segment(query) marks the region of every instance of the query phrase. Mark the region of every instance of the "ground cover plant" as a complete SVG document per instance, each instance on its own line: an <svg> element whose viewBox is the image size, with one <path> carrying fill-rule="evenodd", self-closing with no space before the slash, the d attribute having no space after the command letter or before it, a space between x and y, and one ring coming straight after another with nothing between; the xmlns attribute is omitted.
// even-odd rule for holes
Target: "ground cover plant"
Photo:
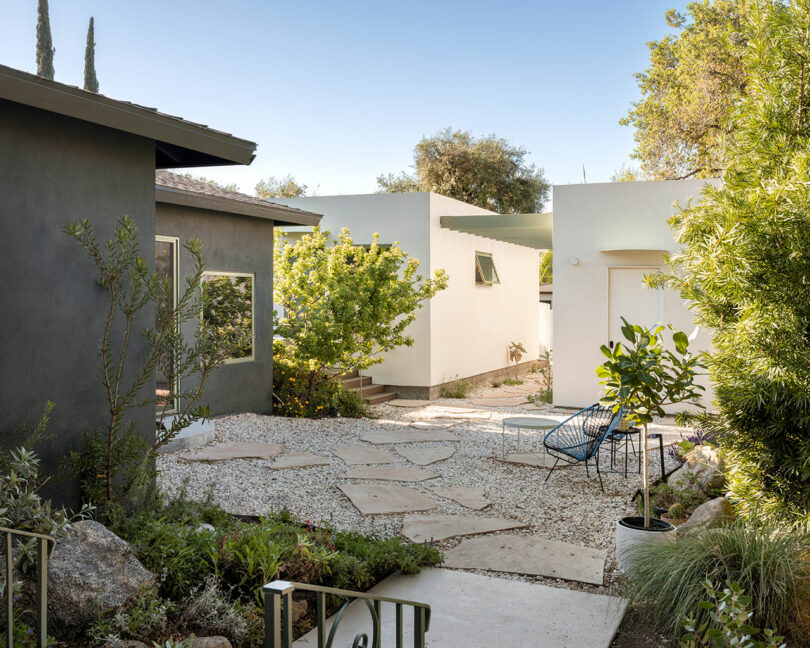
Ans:
<svg viewBox="0 0 810 648"><path fill-rule="evenodd" d="M156 497L149 508L134 512L111 508L108 522L111 529L131 544L136 555L147 568L160 575L160 583L155 591L146 592L132 608L117 617L107 617L92 632L98 638L111 635L142 640L164 640L173 633L210 632L215 628L238 646L251 646L259 643L263 626L261 609L263 585L277 579L309 583L363 591L394 572L417 573L421 567L440 564L442 557L436 549L397 538L384 539L300 523L284 512L255 520L240 519L221 511L209 498L199 503L189 501L182 493L169 501ZM299 633L311 626L313 609L310 605L310 614L302 618L297 626ZM152 636L144 629L148 627L158 628Z"/></svg>
<svg viewBox="0 0 810 648"><path fill-rule="evenodd" d="M473 385L469 381L462 379L456 379L441 386L440 394L442 398L462 399L467 397L473 389Z"/></svg>
<svg viewBox="0 0 810 648"><path fill-rule="evenodd" d="M626 593L634 608L643 614L644 619L655 627L676 637L680 632L682 620L691 616L691 625L696 628L707 622L714 627L719 627L708 611L699 604L705 599L704 581L737 583L751 599L751 624L791 633L791 645L807 645L810 637L807 615L810 589L810 535L772 525L756 525L738 522L730 526L712 529L680 538L675 542L655 543L638 548L627 576Z"/></svg>

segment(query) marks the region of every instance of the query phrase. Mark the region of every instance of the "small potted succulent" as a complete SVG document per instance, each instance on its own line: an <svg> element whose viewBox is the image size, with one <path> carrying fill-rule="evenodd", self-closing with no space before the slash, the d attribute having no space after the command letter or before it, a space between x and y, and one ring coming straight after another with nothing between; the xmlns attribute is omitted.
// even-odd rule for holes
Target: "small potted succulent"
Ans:
<svg viewBox="0 0 810 648"><path fill-rule="evenodd" d="M685 522L688 518L684 505L679 502L676 502L670 506L667 513L661 516L661 519L671 524L676 527Z"/></svg>
<svg viewBox="0 0 810 648"><path fill-rule="evenodd" d="M660 325L651 330L638 325L631 325L623 318L622 333L627 342L616 344L613 350L604 345L600 349L607 360L595 370L605 391L600 403L618 412L623 407L627 417L634 426L642 427L642 474L643 516L624 517L616 523L616 552L619 569L625 572L631 561L633 551L640 545L674 538L676 528L667 521L651 518L648 460L648 424L652 422L654 416L665 416L664 406L697 399L703 387L694 383L695 370L703 366L697 357L688 352L688 338L684 332L674 332L672 339L674 352L665 347L663 333L668 327Z"/></svg>

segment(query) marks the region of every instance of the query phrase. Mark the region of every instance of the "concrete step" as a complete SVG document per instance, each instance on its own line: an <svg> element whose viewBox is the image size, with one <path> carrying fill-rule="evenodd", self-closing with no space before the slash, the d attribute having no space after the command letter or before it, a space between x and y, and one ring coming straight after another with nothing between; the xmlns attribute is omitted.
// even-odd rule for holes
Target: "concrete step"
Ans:
<svg viewBox="0 0 810 648"><path fill-rule="evenodd" d="M355 378L359 376L359 373L357 369L353 371L342 374L338 374L337 377L342 380L348 379Z"/></svg>
<svg viewBox="0 0 810 648"><path fill-rule="evenodd" d="M341 381L345 388L350 389L358 387L362 384L362 386L370 385L372 382L372 378L367 376L362 377L356 376L355 377L343 378Z"/></svg>
<svg viewBox="0 0 810 648"><path fill-rule="evenodd" d="M397 398L397 394L390 392L383 392L375 394L370 396L366 395L366 394L364 389L363 395L364 399L371 405L380 404Z"/></svg>
<svg viewBox="0 0 810 648"><path fill-rule="evenodd" d="M431 605L430 626L425 638L427 645L444 648L473 648L499 646L529 646L561 648L608 648L624 615L627 601L615 597L443 569L423 568L419 574L390 576L373 588L370 594L422 602ZM363 601L357 599L348 607L336 632L335 645L349 645L359 633L370 633L371 624L367 607ZM382 603L382 646L395 645L395 612L393 604ZM413 645L412 608L406 606L403 610L405 634L404 645ZM294 643L295 648L317 647L317 631L312 630ZM333 617L326 621L330 629Z"/></svg>
<svg viewBox="0 0 810 648"><path fill-rule="evenodd" d="M357 387L350 388L351 390L362 394L363 397L370 397L385 391L384 385L373 385L369 380L369 383L361 388Z"/></svg>

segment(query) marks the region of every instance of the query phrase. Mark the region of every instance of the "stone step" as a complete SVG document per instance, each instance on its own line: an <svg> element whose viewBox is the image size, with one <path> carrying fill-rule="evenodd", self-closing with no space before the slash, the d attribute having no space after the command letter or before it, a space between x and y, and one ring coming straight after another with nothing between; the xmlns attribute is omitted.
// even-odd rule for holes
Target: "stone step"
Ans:
<svg viewBox="0 0 810 648"><path fill-rule="evenodd" d="M370 385L372 382L372 378L368 376L363 376L362 378L358 376L354 376L350 377L341 379L342 384L345 388L350 389L356 388L362 385L363 386Z"/></svg>
<svg viewBox="0 0 810 648"><path fill-rule="evenodd" d="M372 385L370 379L367 384L361 388L357 387L350 388L351 390L359 393L363 396L366 397L366 396L370 397L385 391L384 385Z"/></svg>
<svg viewBox="0 0 810 648"><path fill-rule="evenodd" d="M615 597L438 568L423 568L419 574L390 576L369 591L374 595L422 602L431 606L430 626L425 638L427 645L444 648L470 648L500 646L532 646L560 648L608 648L620 624L626 608L626 601ZM356 600L347 608L335 633L334 645L349 646L358 634L367 632L371 640L371 624L368 609L362 600ZM395 612L393 604L382 603L381 613L383 646L395 646ZM413 646L413 610L407 606L403 609L404 645ZM295 648L305 648L318 646L316 628L294 643ZM331 628L333 617L327 621L327 628Z"/></svg>
<svg viewBox="0 0 810 648"><path fill-rule="evenodd" d="M390 392L382 392L371 396L367 396L364 392L363 396L366 401L371 405L379 404L393 400L397 398L397 394Z"/></svg>

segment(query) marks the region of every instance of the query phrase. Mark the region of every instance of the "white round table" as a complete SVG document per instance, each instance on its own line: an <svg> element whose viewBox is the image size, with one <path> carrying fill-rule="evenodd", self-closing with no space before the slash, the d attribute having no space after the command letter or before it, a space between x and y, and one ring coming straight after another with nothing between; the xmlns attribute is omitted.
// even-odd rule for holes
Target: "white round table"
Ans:
<svg viewBox="0 0 810 648"><path fill-rule="evenodd" d="M548 418L540 417L510 417L502 420L502 457L505 457L505 434L506 428L515 428L517 431L517 450L520 450L520 429L535 430L549 430L558 426L560 421Z"/></svg>

